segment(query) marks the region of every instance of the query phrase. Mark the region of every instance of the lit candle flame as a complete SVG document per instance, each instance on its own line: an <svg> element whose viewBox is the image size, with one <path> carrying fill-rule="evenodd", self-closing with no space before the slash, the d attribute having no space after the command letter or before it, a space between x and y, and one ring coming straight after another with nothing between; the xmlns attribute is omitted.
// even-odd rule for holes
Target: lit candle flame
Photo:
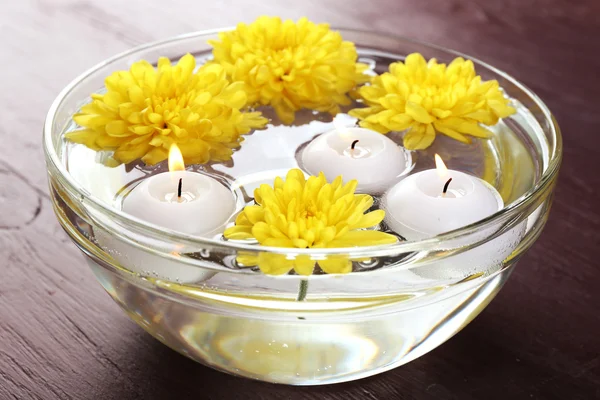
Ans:
<svg viewBox="0 0 600 400"><path fill-rule="evenodd" d="M448 170L441 157L437 154L436 153L434 157L435 159L436 168L438 175L442 178L444 178L448 176Z"/></svg>
<svg viewBox="0 0 600 400"><path fill-rule="evenodd" d="M348 138L349 137L349 133L347 127L343 125L343 123L338 119L333 118L333 124L336 131L340 133L340 136L344 138Z"/></svg>
<svg viewBox="0 0 600 400"><path fill-rule="evenodd" d="M168 161L168 167L170 172L181 171L185 170L185 166L182 154L179 148L176 144L172 144L169 150Z"/></svg>

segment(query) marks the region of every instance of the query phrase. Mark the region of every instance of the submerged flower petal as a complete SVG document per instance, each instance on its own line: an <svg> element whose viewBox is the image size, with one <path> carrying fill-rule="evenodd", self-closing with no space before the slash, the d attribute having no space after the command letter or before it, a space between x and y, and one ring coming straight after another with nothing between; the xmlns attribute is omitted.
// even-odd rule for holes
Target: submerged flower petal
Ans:
<svg viewBox="0 0 600 400"><path fill-rule="evenodd" d="M338 256L331 256L326 259L318 261L318 264L325 273L331 274L335 273L339 274L343 274L351 272L352 268L352 264L351 260L346 257Z"/></svg>

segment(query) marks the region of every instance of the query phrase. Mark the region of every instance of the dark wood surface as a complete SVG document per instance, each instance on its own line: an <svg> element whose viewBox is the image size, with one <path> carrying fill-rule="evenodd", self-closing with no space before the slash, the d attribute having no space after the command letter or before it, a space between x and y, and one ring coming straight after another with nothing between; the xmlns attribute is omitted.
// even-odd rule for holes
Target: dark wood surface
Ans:
<svg viewBox="0 0 600 400"><path fill-rule="evenodd" d="M169 398L236 399L600 399L600 200L600 167L600 1L596 0L438 0L426 1L392 0L215 1L113 0L1 0L0 13L0 399L164 399ZM564 137L564 160L551 217L541 238L522 260L503 291L475 321L447 343L413 363L377 376L352 383L310 388L296 388L259 383L219 373L180 356L150 337L126 317L103 291L56 221L49 202L41 142L42 122L49 105L62 87L84 70L107 57L138 44L186 32L249 21L262 14L309 18L342 26L390 32L426 40L471 54L511 73L533 89L550 105L562 128Z"/></svg>

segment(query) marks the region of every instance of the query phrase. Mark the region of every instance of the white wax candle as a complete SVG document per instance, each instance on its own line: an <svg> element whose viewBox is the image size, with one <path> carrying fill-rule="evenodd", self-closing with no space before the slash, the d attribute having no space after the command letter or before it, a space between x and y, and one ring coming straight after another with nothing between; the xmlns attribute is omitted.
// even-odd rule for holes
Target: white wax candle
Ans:
<svg viewBox="0 0 600 400"><path fill-rule="evenodd" d="M209 237L222 230L235 211L235 199L232 192L213 178L202 174L188 171L178 171L159 174L146 179L133 189L123 202L123 211L147 222L179 232L201 236ZM215 273L174 260L167 259L134 247L115 238L108 238L101 234L101 240L111 251L111 255L126 268L145 275L155 275L160 278L183 283L197 282L210 278ZM181 196L178 196L179 179L181 179ZM178 255L177 249L173 249L171 254Z"/></svg>
<svg viewBox="0 0 600 400"><path fill-rule="evenodd" d="M152 176L142 181L124 199L122 209L130 215L163 228L192 235L209 237L222 230L235 211L235 199L232 191L211 177L201 174L184 170L183 157L177 146L172 145L169 154L169 172ZM132 246L116 237L112 237L106 231L98 230L94 233L100 246L104 248L125 268L147 275L155 275L163 279L185 283L205 280L211 277L214 273L176 260L168 259ZM174 245L174 249L156 248L160 251L170 251L172 255L179 256L181 249Z"/></svg>
<svg viewBox="0 0 600 400"><path fill-rule="evenodd" d="M399 180L409 165L408 153L390 139L384 135L368 129L354 127L352 128L341 128L322 134L309 143L302 153L302 164L306 171L313 175L323 172L328 181L333 181L337 176L342 175L345 181L354 179L358 181L357 192L366 193L379 193L385 191L395 180Z"/></svg>
<svg viewBox="0 0 600 400"><path fill-rule="evenodd" d="M496 189L483 180L459 171L447 170L436 154L436 162L438 169L427 170L411 175L397 184L385 194L382 203L386 213L385 221L388 227L408 240L418 240L428 238L469 225L485 218L500 210L505 204ZM437 279L460 279L469 273L485 271L490 272L499 265L515 248L524 233L525 224L521 224L507 232L474 248L431 264L415 268L414 272L419 275ZM448 250L475 243L501 227L497 226L465 239L451 240L440 250Z"/></svg>
<svg viewBox="0 0 600 400"><path fill-rule="evenodd" d="M133 189L123 202L123 211L143 220L175 231L202 236L213 234L227 222L235 210L235 199L232 192L223 185L211 177L198 173L187 171L177 171L159 174L146 179ZM181 197L178 196L178 186L181 178Z"/></svg>
<svg viewBox="0 0 600 400"><path fill-rule="evenodd" d="M435 169L420 172L409 176L400 182L387 192L383 200L386 216L385 221L390 228L404 237L408 240L417 240L430 237L468 225L491 215L503 207L503 201L498 192L490 185L478 178L458 171L448 171L448 177L441 177ZM446 183L451 178L447 192L443 194L443 189Z"/></svg>

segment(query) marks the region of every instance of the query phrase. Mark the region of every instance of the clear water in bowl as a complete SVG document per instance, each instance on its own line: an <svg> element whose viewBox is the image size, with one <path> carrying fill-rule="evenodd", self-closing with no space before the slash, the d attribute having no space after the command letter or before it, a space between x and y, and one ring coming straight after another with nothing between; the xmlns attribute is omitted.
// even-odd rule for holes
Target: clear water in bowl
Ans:
<svg viewBox="0 0 600 400"><path fill-rule="evenodd" d="M471 144L462 144L440 134L431 147L424 151L412 152L412 165L408 167L416 172L434 167L433 155L438 152L449 168L464 171L484 179L498 190L507 204L520 196L531 187L539 173L539 167L534 163L527 137L522 130L531 129L517 122L530 119L530 112L514 99L512 104L518 111L517 115L490 128L497 136L491 140L476 140ZM253 190L262 183L271 183L275 177L284 175L289 169L301 167L299 155L305 145L318 135L335 129L332 116L308 110L298 111L295 123L291 126L282 125L273 111L265 106L260 109L271 121L267 128L245 136L245 140L230 162L187 166L191 170L197 170L212 176L240 192L242 199L240 206L251 201ZM63 141L62 155L70 173L91 193L109 204L117 206L128 186L137 184L138 179L168 170L165 162L154 166L147 166L140 162L113 168L102 165L103 159L109 157L108 153L97 153L82 146ZM379 73L386 71L390 63L398 59L379 55L359 58L361 62L369 64L372 71ZM342 113L335 117L341 126L353 126L357 120ZM391 132L388 136L401 146L403 132ZM357 101L350 106L345 107L344 111L361 106ZM65 128L65 132L76 129L76 125L72 123ZM198 64L206 60L207 56L198 55Z"/></svg>
<svg viewBox="0 0 600 400"><path fill-rule="evenodd" d="M253 203L253 191L262 183L272 183L276 176L284 176L291 168L302 168L301 152L312 139L339 126L354 126L357 120L344 113L337 114L335 124L331 115L308 110L298 111L295 123L289 127L281 123L271 109L262 106L261 110L271 121L267 128L246 135L241 147L228 162L186 166L189 170L196 171L212 176L233 190L237 198L237 211L242 210L245 205ZM531 188L539 174L540 166L535 164L529 137L536 135L525 131L533 128L524 122L532 119L530 112L517 101L513 99L512 104L518 111L516 115L491 128L496 134L492 140L475 140L470 144L462 144L440 134L428 150L411 152L408 158L407 172L413 173L434 167L434 153L440 154L449 168L466 172L484 179L497 189L507 205L518 198ZM123 200L132 188L145 178L168 170L166 161L151 167L139 162L113 167L104 166L104 162L111 154L107 152L96 152L80 145L63 140L62 156L69 172L89 192L109 205L120 209ZM361 61L371 65L371 71L384 72L395 58L382 56L379 52L377 56L362 57ZM394 265L398 260L355 262L355 272L375 269L384 265ZM230 268L237 268L233 257L219 259L217 255L208 255L207 259ZM392 132L387 135L400 146L402 142L402 132ZM381 207L380 194L369 193L375 198L374 209ZM395 234L383 222L379 228ZM346 111L361 105L356 102L342 111ZM72 122L64 132L78 128ZM200 55L197 62L202 63L207 57ZM221 234L217 234L213 239L223 239ZM153 271L147 270L147 274L151 277ZM469 278L465 275L459 278Z"/></svg>
<svg viewBox="0 0 600 400"><path fill-rule="evenodd" d="M237 199L237 214L245 205L253 203L253 192L262 183L272 184L276 176L283 176L292 168L302 168L301 153L308 143L317 136L341 126L354 126L357 121L345 113L352 108L361 106L359 102L354 102L333 119L331 115L308 110L298 111L295 123L290 126L280 123L275 113L269 107L260 107L262 113L272 121L266 128L246 135L241 147L228 162L186 166L188 170L197 171L213 177L233 190ZM449 168L466 172L484 179L498 190L505 203L509 204L530 189L539 176L541 167L534 162L532 138L537 134L527 131L533 129L527 122L533 119L528 109L513 99L511 104L518 110L516 115L490 128L496 134L492 140L475 140L470 144L464 144L439 134L432 147L422 151L410 152L406 173L413 173L434 167L434 153L439 154ZM140 162L112 167L104 166L110 152L96 152L80 145L63 141L61 154L69 172L88 192L111 206L120 208L123 200L134 186L145 178L168 170L166 161L154 166L148 166ZM368 56L363 55L359 61L370 64L370 73L381 73L387 70L390 63L398 59L379 52L375 55L363 50ZM371 269L384 264L379 262L355 263L355 272ZM400 146L402 142L402 132L392 132L387 135ZM234 268L236 264L229 259L215 260L220 264ZM370 193L375 198L374 209L381 207L380 194ZM208 54L197 54L198 65L206 61ZM395 234L383 222L379 228ZM78 128L72 123L66 127L65 132ZM223 239L221 234L216 234L213 239ZM153 271L146 271L151 276Z"/></svg>
<svg viewBox="0 0 600 400"><path fill-rule="evenodd" d="M411 270L410 263L419 257L418 253L354 262L354 273L334 278L319 274L311 276L307 301L297 302L298 276L271 277L261 274L256 268L240 271L234 256L206 251L191 256L223 267L220 272L193 280L175 279L178 283L168 282L142 266L142 279L155 286L197 301L205 307L203 311L186 307L184 303L173 302L121 279L117 274L91 260L90 264L105 288L132 318L157 338L194 359L237 374L277 382L303 384L336 382L373 374L409 361L437 346L471 320L494 296L508 276L510 269L502 270L503 260L498 260L497 268L484 273L476 268L461 269L461 265L448 266L449 275L428 273L426 269ZM531 137L540 137L527 122L533 120L529 110L513 99L517 114L491 128L496 134L492 140L475 140L469 146L440 135L429 149L410 153L408 169L413 173L434 167L433 154L439 153L449 168L466 172L482 178L497 189L507 204L522 196L539 177L542 166L535 161ZM253 190L263 183L272 183L275 177L285 175L289 169L301 167L299 153L317 135L336 129L330 115L308 111L299 112L293 126L282 125L271 110L261 109L272 121L267 128L245 136L245 140L230 162L188 166L189 170L205 173L217 179L236 193L238 211L253 201ZM142 179L168 170L166 162L148 167L141 162L109 168L102 163L110 155L62 140L61 154L69 172L86 190L109 205L119 208L124 197ZM382 73L396 58L378 55L361 59ZM85 235L116 260L122 255L98 242L94 229L88 227ZM335 117L341 125L352 126L357 121L343 113ZM394 132L387 136L400 145L402 133ZM379 195L372 194L375 198L374 208L380 207ZM64 132L77 128L71 123ZM389 230L383 223L378 229Z"/></svg>

